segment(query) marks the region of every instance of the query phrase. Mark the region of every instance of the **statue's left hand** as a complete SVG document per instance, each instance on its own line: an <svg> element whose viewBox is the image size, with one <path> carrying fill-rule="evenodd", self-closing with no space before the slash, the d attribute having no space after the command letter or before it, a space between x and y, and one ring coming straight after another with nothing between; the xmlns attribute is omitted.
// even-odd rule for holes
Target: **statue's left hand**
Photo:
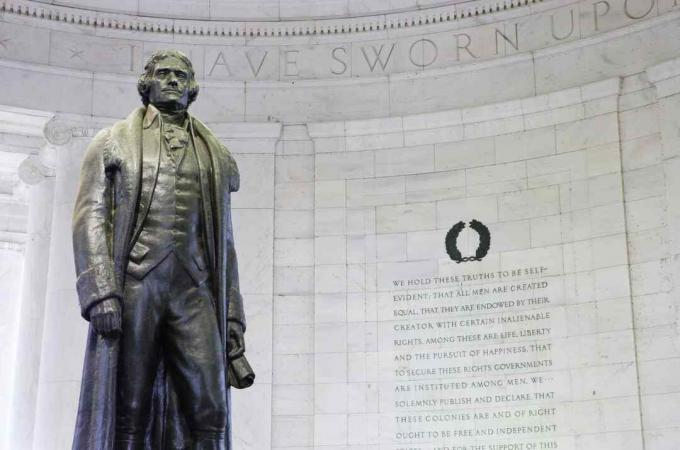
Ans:
<svg viewBox="0 0 680 450"><path fill-rule="evenodd" d="M230 320L227 322L228 340L229 353L228 358L231 360L236 358L242 355L245 351L245 344L243 327L241 323L237 321Z"/></svg>

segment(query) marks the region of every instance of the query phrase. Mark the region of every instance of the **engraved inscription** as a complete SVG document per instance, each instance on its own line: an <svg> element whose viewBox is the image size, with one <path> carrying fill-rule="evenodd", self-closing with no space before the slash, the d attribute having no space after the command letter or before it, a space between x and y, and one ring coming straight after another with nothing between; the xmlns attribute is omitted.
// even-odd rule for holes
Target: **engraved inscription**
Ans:
<svg viewBox="0 0 680 450"><path fill-rule="evenodd" d="M508 44L516 50L519 51L519 33L518 24L514 24L514 34L509 36L505 34L505 33L498 29L495 30L495 36L496 54L499 54L500 44L501 43L500 39L502 38L504 42Z"/></svg>
<svg viewBox="0 0 680 450"><path fill-rule="evenodd" d="M347 71L348 67L347 63L345 59L347 56L347 50L343 47L337 47L332 50L332 59L336 62L331 69L331 73L335 75L342 75ZM337 63L339 63L343 68L339 68Z"/></svg>
<svg viewBox="0 0 680 450"><path fill-rule="evenodd" d="M284 52L284 57L283 61L284 67L284 72L285 76L295 76L299 75L298 66L298 56L301 52L298 50L288 50Z"/></svg>
<svg viewBox="0 0 680 450"><path fill-rule="evenodd" d="M610 3L605 0L601 0L593 3L594 26L595 30L599 30L599 26L600 24L599 19L604 16L608 14L611 8Z"/></svg>
<svg viewBox="0 0 680 450"><path fill-rule="evenodd" d="M410 62L417 67L424 68L432 64L436 61L438 54L438 49L436 44L432 40L426 39L421 39L414 42L410 47L409 56Z"/></svg>
<svg viewBox="0 0 680 450"><path fill-rule="evenodd" d="M384 315L391 309L391 316L381 316L383 343L392 342L380 365L387 381L381 384L381 409L391 420L385 422L381 444L395 443L405 448L423 450L450 448L442 446L455 439L457 449L488 449L560 448L554 436L564 433L560 418L567 414L561 403L571 395L564 383L568 376L555 356L564 351L564 309L553 296L555 279L547 266L525 266L512 269L393 280L392 288L381 310Z"/></svg>
<svg viewBox="0 0 680 450"><path fill-rule="evenodd" d="M380 45L379 49L374 46L366 47L362 47L361 50L371 72L373 72L378 64L384 73L389 63L396 44L393 43L388 46L384 44Z"/></svg>
<svg viewBox="0 0 680 450"><path fill-rule="evenodd" d="M474 59L478 58L469 48L472 42L471 37L465 33L461 33L454 35L456 42L456 61L461 61L461 51L465 51L469 57Z"/></svg>
<svg viewBox="0 0 680 450"><path fill-rule="evenodd" d="M560 41L571 37L574 32L575 25L574 22L574 11L572 8L569 12L569 25L560 29L566 29L569 31L558 32L558 27L557 22L561 20L556 18L557 14L553 14L550 16L551 20L551 31L552 37L556 40Z"/></svg>
<svg viewBox="0 0 680 450"><path fill-rule="evenodd" d="M71 54L70 55L71 58L77 58L82 60L83 58L84 50L75 49L71 48L69 50Z"/></svg>
<svg viewBox="0 0 680 450"><path fill-rule="evenodd" d="M212 76L216 68L221 67L225 70L228 75L231 75L232 73L228 63L222 51L220 51L216 57L209 71L208 72L208 76Z"/></svg>
<svg viewBox="0 0 680 450"><path fill-rule="evenodd" d="M671 6L676 8L680 0L672 0L666 4L657 0L582 0L575 4L543 10L539 9L525 17L521 15L505 18L500 15L492 16L497 22L478 21L476 25L454 30L424 29L422 34L387 33L388 40L372 41L371 35L362 35L361 40L347 33L348 41L341 44L321 37L303 45L288 42L282 47L274 39L253 45L207 45L203 48L192 46L204 56L202 77L224 80L257 80L306 79L354 76L380 76L387 74L420 70L431 70L499 57L512 53L532 51L616 29L663 14ZM95 36L85 36L65 31L54 31L50 40L50 64L76 68L127 74L139 70L143 51L135 48L134 41ZM18 42L16 25L0 22L0 49L5 57L22 60L28 57L25 52L15 51L11 38Z"/></svg>
<svg viewBox="0 0 680 450"><path fill-rule="evenodd" d="M259 74L267 56L269 52L265 51L262 55L260 59L259 63L257 63L257 67L255 67L255 63L253 61L252 57L251 52L246 52L246 58L252 72L256 79Z"/></svg>
<svg viewBox="0 0 680 450"><path fill-rule="evenodd" d="M628 18L636 20L641 19L649 15L652 11L655 6L655 0L649 0L649 7L644 11L638 14L634 14L631 10L631 8L629 0L624 0L624 12Z"/></svg>

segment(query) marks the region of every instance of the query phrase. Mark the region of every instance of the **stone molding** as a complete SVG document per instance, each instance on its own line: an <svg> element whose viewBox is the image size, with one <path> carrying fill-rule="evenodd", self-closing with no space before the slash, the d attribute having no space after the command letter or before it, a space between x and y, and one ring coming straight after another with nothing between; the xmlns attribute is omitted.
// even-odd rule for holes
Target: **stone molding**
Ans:
<svg viewBox="0 0 680 450"><path fill-rule="evenodd" d="M9 235L4 232L0 232L0 250L7 250L23 254L25 250L25 243L21 242L16 242L12 240L18 237ZM25 239L24 235L20 236Z"/></svg>
<svg viewBox="0 0 680 450"><path fill-rule="evenodd" d="M41 64L40 72L68 75L59 69L75 69L79 78L91 78L91 74L97 74L96 85L128 83L130 74L136 76L143 70L144 61L153 50L174 46L191 56L198 79L208 82L253 82L313 80L327 80L334 83L389 76L396 81L402 76L435 76L441 71L480 67L480 63L493 60L509 60L519 54L545 56L578 46L587 46L598 42L597 38L612 39L676 19L680 8L673 5L674 0L515 0L525 2L538 1L530 7L503 11L484 18L475 17L450 23L438 23L411 29L390 29L348 33L337 36L326 34L323 28L297 28L296 33L277 35L276 26L297 27L294 22L258 23L248 23L252 33L245 28L235 30L218 29L219 23L203 22L210 28L202 29L201 22L159 19L162 25L141 25L145 18L115 15L109 20L105 14L55 6L40 7L24 0L0 0L0 61L2 65L23 62ZM77 110L54 107L54 110L73 112ZM296 34L304 32L319 34L307 36ZM23 2L19 7L9 2ZM64 9L56 13L49 8ZM95 15L92 23L87 14Z"/></svg>
<svg viewBox="0 0 680 450"><path fill-rule="evenodd" d="M110 13L71 7L44 4L23 0L5 0L0 3L0 13L6 13L39 18L45 20L112 29L153 33L169 33L185 35L241 37L279 37L348 34L406 28L414 28L486 15L543 2L543 0L474 0L463 3L404 12L344 18L268 22L260 21L190 20L137 16L121 13Z"/></svg>
<svg viewBox="0 0 680 450"><path fill-rule="evenodd" d="M431 130L458 128L460 132L457 137L448 136L446 141L453 141L478 138L550 126L617 111L618 107L617 99L621 90L621 79L616 77L572 88L515 100L473 107L436 112L374 119L308 123L307 127L311 138L316 141L320 139L346 138L344 151L356 151L367 150L359 145L354 147L353 141L359 144L363 135L385 135L397 133L418 134L418 142L424 143L428 136L422 133ZM316 153L323 153L327 151L316 147ZM486 126L493 123L494 127Z"/></svg>
<svg viewBox="0 0 680 450"><path fill-rule="evenodd" d="M0 105L0 133L23 135L28 136L42 136L45 124L52 115L48 112L16 108L8 106Z"/></svg>
<svg viewBox="0 0 680 450"><path fill-rule="evenodd" d="M648 68L646 72L649 81L655 85L658 98L663 98L680 93L680 58L676 58Z"/></svg>

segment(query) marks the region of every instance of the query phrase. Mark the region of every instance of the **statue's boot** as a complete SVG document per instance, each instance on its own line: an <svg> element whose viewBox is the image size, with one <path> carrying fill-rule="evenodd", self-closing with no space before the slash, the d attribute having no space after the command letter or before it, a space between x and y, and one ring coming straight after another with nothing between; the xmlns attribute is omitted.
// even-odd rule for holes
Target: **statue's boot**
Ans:
<svg viewBox="0 0 680 450"><path fill-rule="evenodd" d="M223 439L204 438L200 438L195 440L191 450L225 450L225 444Z"/></svg>

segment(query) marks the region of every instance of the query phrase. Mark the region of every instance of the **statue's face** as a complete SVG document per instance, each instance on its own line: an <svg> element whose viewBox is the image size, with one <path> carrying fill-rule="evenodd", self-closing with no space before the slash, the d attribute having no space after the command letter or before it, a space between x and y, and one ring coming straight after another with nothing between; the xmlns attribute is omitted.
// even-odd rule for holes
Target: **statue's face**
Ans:
<svg viewBox="0 0 680 450"><path fill-rule="evenodd" d="M190 74L189 69L181 60L173 57L169 57L161 60L157 63L149 85L149 102L161 110L169 110L174 111L186 109L189 103L188 99L190 79L189 78Z"/></svg>

